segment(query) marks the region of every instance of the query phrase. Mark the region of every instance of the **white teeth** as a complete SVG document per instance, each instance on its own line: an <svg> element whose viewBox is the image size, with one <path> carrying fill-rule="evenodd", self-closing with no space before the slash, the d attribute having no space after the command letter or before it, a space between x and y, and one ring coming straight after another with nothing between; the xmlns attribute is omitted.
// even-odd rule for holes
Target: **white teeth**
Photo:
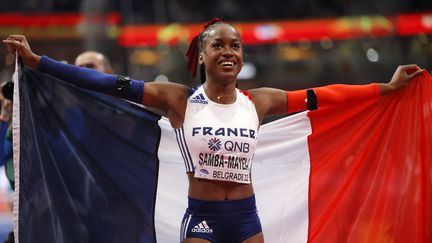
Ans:
<svg viewBox="0 0 432 243"><path fill-rule="evenodd" d="M233 62L227 61L223 61L221 64L221 65L226 66L232 66L235 64Z"/></svg>

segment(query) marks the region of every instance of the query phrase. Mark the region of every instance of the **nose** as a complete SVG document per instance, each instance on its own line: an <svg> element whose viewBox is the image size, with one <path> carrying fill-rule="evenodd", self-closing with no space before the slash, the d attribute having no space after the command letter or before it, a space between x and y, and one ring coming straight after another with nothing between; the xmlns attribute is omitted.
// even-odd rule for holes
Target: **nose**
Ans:
<svg viewBox="0 0 432 243"><path fill-rule="evenodd" d="M233 52L231 48L228 46L226 47L224 47L222 55L225 57L229 57L233 56Z"/></svg>

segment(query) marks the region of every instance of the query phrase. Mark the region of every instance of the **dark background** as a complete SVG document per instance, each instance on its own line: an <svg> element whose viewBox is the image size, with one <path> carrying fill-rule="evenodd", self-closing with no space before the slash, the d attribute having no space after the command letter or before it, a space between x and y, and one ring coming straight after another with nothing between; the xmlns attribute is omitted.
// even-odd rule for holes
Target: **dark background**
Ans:
<svg viewBox="0 0 432 243"><path fill-rule="evenodd" d="M410 0L395 1L391 0L371 1L349 0L326 0L316 1L295 0L291 1L223 0L208 1L198 0L77 0L13 0L15 1L0 1L0 14L11 13L37 14L90 13L104 13L117 12L120 16L120 28L124 25L186 23L203 23L214 17L219 17L230 22L243 22L281 20L298 20L347 17L348 16L374 16L379 15L390 16L409 13L426 13L432 11L432 1ZM324 48L321 42L301 43L288 43L261 45L245 45L245 61L251 63L256 69L256 75L246 80L239 80L240 88L248 88L260 86L268 86L289 89L296 89L333 83L348 83L357 84L373 82L387 82L399 64L415 63L429 70L432 65L432 35L419 33L419 35L404 37L393 35L380 38L370 37L333 41L331 48ZM132 76L133 78L151 81L163 74L171 81L192 85L196 83L187 71L184 55L187 45L128 48L121 47L116 40L96 35L85 35L79 39L32 39L31 34L28 38L34 51L39 54L43 54L72 63L77 54L85 50L91 49L103 52L109 57L116 72ZM156 54L158 58L156 62L144 65L133 61L133 56L138 51ZM13 65L5 61L0 61L0 78L6 80L13 71ZM300 49L306 57L294 59L287 57L286 51L291 47ZM379 59L372 62L368 54L371 50L379 55ZM0 48L0 56L6 56L5 48Z"/></svg>

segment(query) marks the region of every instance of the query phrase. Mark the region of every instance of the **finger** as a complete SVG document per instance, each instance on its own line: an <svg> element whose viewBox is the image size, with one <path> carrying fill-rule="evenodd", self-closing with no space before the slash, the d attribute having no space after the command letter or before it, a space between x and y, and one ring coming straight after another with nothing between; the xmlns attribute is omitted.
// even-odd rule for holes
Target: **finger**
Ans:
<svg viewBox="0 0 432 243"><path fill-rule="evenodd" d="M408 75L408 79L409 77L410 79L415 77L421 74L424 70L425 69L420 69Z"/></svg>
<svg viewBox="0 0 432 243"><path fill-rule="evenodd" d="M25 36L23 35L11 35L5 40L15 41L21 44L22 44L19 48L25 47L28 46L28 43ZM16 47L13 48L16 49Z"/></svg>
<svg viewBox="0 0 432 243"><path fill-rule="evenodd" d="M405 65L403 69L408 75L410 75L421 69L418 65L414 64L409 64L411 65Z"/></svg>
<svg viewBox="0 0 432 243"><path fill-rule="evenodd" d="M420 69L418 70L413 74L416 76L421 75L419 74L423 73L423 71L426 71L424 69Z"/></svg>
<svg viewBox="0 0 432 243"><path fill-rule="evenodd" d="M16 43L14 44L20 44L22 43L18 40L12 39L6 39L2 41L4 42L2 43L12 44Z"/></svg>
<svg viewBox="0 0 432 243"><path fill-rule="evenodd" d="M7 40L3 40L3 43L7 44L7 46L11 47L15 50L16 50L23 47L23 45L20 41L16 40L11 40L5 39Z"/></svg>
<svg viewBox="0 0 432 243"><path fill-rule="evenodd" d="M416 69L420 69L420 67L416 64L405 64L407 65L403 65L402 67L410 69L414 69L412 68Z"/></svg>
<svg viewBox="0 0 432 243"><path fill-rule="evenodd" d="M26 39L24 35L9 35L7 39L12 40L16 40L20 42Z"/></svg>

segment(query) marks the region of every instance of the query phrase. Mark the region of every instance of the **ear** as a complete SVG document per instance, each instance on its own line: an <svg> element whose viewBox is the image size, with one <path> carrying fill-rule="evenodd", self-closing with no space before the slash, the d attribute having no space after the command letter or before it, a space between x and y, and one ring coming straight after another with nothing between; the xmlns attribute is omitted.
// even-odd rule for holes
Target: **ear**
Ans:
<svg viewBox="0 0 432 243"><path fill-rule="evenodd" d="M201 51L199 54L198 60L200 65L204 64L203 63L203 54Z"/></svg>

